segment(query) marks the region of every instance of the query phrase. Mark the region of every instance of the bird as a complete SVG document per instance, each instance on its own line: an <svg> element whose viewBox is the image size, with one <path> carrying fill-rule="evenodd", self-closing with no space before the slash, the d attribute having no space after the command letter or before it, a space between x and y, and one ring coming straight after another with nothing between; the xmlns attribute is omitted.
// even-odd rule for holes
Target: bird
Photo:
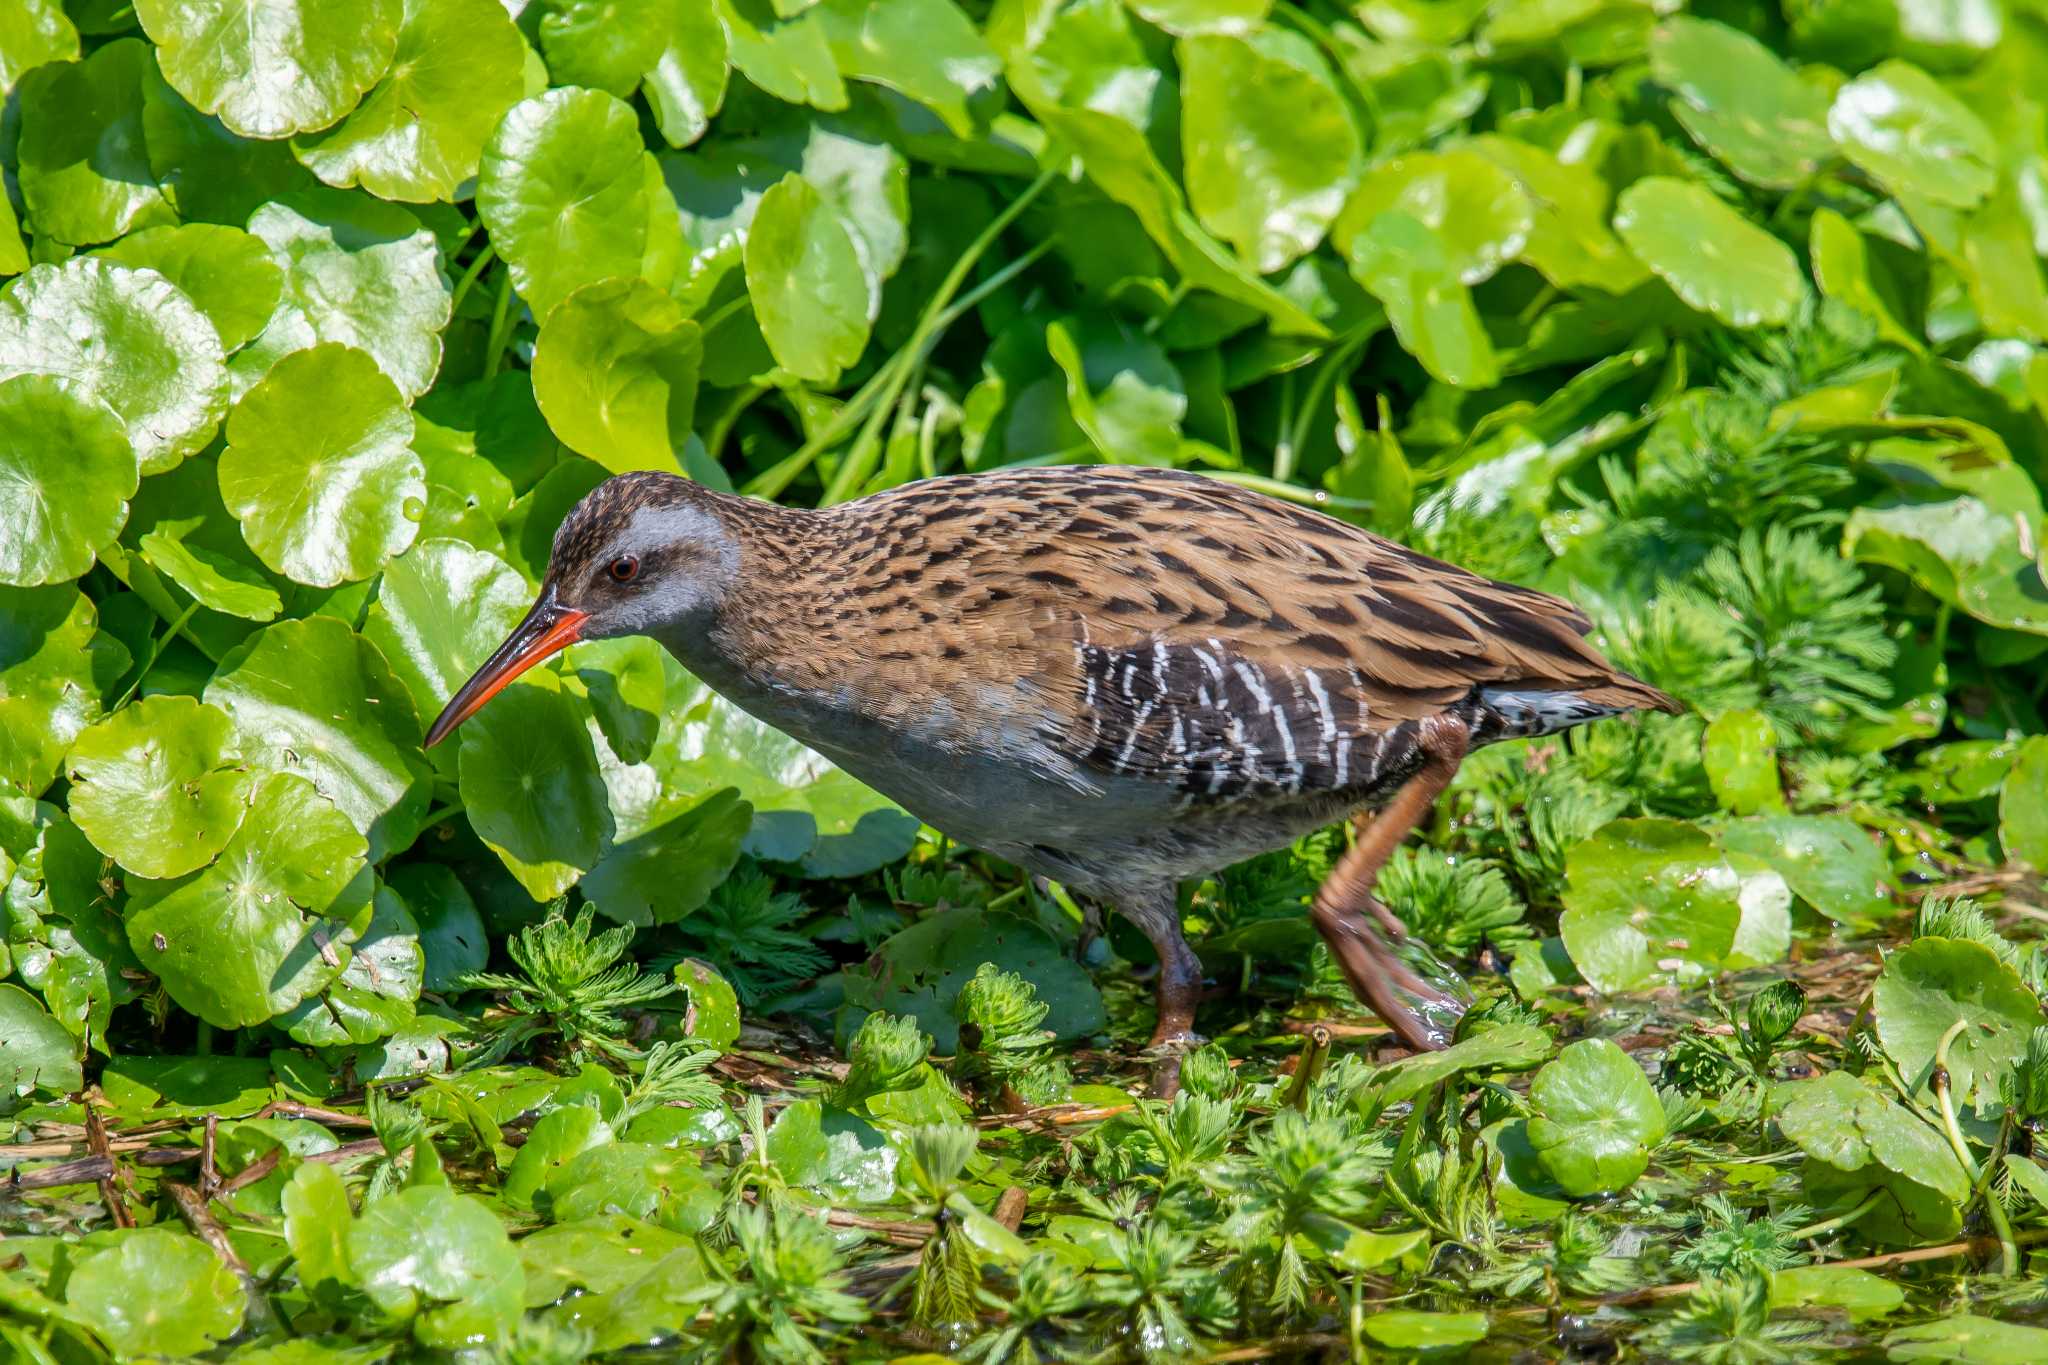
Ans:
<svg viewBox="0 0 2048 1365"><path fill-rule="evenodd" d="M1445 1048L1471 995L1373 893L1382 867L1478 747L1635 711L1679 712L1679 702L1608 663L1589 641L1590 620L1561 597L1471 573L1321 512L1195 472L1145 466L1058 465L929 478L819 510L775 504L657 471L620 474L593 488L559 525L537 600L520 624L449 701L425 737L433 747L523 671L577 640L646 635L732 704L811 747L940 832L1123 913L1157 950L1154 1093L1171 1093L1195 1031L1204 973L1179 921L1178 886L1350 818L1357 832L1312 899L1310 918L1353 991L1412 1050Z"/></svg>

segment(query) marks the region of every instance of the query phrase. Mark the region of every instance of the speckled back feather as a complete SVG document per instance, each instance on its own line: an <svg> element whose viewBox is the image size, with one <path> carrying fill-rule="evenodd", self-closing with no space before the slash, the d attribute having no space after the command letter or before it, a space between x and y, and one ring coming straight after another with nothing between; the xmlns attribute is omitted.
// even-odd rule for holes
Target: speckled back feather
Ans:
<svg viewBox="0 0 2048 1365"><path fill-rule="evenodd" d="M897 727L944 726L964 749L1013 742L1020 730L1080 776L1165 783L1193 802L1370 790L1405 765L1417 721L1456 709L1472 723L1476 743L1549 730L1629 709L1677 710L1670 698L1608 665L1584 639L1588 621L1570 604L1532 589L1485 579L1329 517L1196 474L1146 468L1089 466L1036 469L925 481L818 513L747 503L665 480L661 493L711 500L741 540L743 594L721 611L722 649L788 693L841 697L860 714ZM656 495L629 485L621 498Z"/></svg>

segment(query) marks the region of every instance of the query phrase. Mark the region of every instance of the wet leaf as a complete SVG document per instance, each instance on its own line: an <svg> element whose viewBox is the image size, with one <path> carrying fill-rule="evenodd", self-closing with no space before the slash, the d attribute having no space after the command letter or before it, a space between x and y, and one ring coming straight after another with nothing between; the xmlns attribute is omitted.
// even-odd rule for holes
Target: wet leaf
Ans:
<svg viewBox="0 0 2048 1365"><path fill-rule="evenodd" d="M0 799L7 785L27 794L39 794L54 777L76 735L101 715L101 697L128 666L127 652L112 637L99 632L93 601L69 585L23 589L0 587ZM0 401L8 390L0 385Z"/></svg>
<svg viewBox="0 0 2048 1365"><path fill-rule="evenodd" d="M396 1192L366 1208L348 1233L347 1250L352 1278L381 1310L397 1318L412 1319L414 1335L423 1345L451 1347L480 1338L489 1340L509 1331L524 1304L524 1283L521 1262L496 1215L484 1203L440 1185L419 1185Z"/></svg>
<svg viewBox="0 0 2048 1365"><path fill-rule="evenodd" d="M120 417L143 474L163 473L206 444L224 413L227 393L220 341L210 322L182 292L153 271L127 268L94 258L75 258L60 265L35 265L0 298L0 378L37 373L69 380L79 393L102 402Z"/></svg>
<svg viewBox="0 0 2048 1365"><path fill-rule="evenodd" d="M1675 97L1671 113L1693 138L1747 182L1769 188L1790 189L1800 185L1837 154L1828 126L1828 98L1821 87L1800 77L1757 39L1722 23L1676 15L1658 28L1650 43L1651 72Z"/></svg>
<svg viewBox="0 0 2048 1365"><path fill-rule="evenodd" d="M1983 943L1934 937L1918 939L1888 958L1875 986L1872 1003L1878 1037L1902 1078L1925 1102L1932 1103L1932 1080L1941 1039L1957 1024L1962 1025L1947 1047L1947 1064L1955 1105L1973 1107L1980 1116L1994 1114L1999 1104L1999 1081L2021 1060L2030 1030L2043 1022L2039 1004L2017 973Z"/></svg>
<svg viewBox="0 0 2048 1365"><path fill-rule="evenodd" d="M67 1280L66 1302L93 1325L102 1338L124 1355L157 1354L192 1355L205 1352L237 1332L247 1307L244 1292L234 1273L202 1242L161 1227L136 1229L113 1247L80 1261Z"/></svg>
<svg viewBox="0 0 2048 1365"><path fill-rule="evenodd" d="M612 834L612 818L582 709L563 691L551 672L535 671L507 689L461 728L460 787L469 822L533 899L544 901L563 892L597 864Z"/></svg>
<svg viewBox="0 0 2048 1365"><path fill-rule="evenodd" d="M1828 114L1828 127L1848 159L1891 190L1966 209L1983 199L1995 183L1998 152L1992 135L1972 111L1925 72L1905 61L1885 61L1839 89Z"/></svg>
<svg viewBox="0 0 2048 1365"><path fill-rule="evenodd" d="M1366 174L1333 230L1334 241L1357 257L1356 239L1371 232L1384 214L1401 214L1427 227L1439 244L1444 266L1466 285L1480 284L1523 251L1534 228L1534 205L1513 173L1475 151L1461 150L1442 153L1421 153L1388 161Z"/></svg>
<svg viewBox="0 0 2048 1365"><path fill-rule="evenodd" d="M607 917L621 923L641 925L677 922L699 907L728 875L739 858L742 842L752 823L753 810L732 788L713 793L655 827L610 847L581 883L583 894Z"/></svg>
<svg viewBox="0 0 2048 1365"><path fill-rule="evenodd" d="M281 772L260 782L252 794L249 814L214 864L185 878L133 887L127 926L130 944L145 969L157 975L178 1005L216 1026L234 1028L265 1022L324 986L345 965L334 946L344 941L346 923L324 917L362 867L367 846L347 818L302 778Z"/></svg>
<svg viewBox="0 0 2048 1365"><path fill-rule="evenodd" d="M262 240L236 228L196 223L151 228L131 233L94 254L117 264L156 271L189 297L213 323L225 352L233 353L261 331L273 313L283 286L283 272Z"/></svg>
<svg viewBox="0 0 2048 1365"><path fill-rule="evenodd" d="M1197 217L1261 273L1278 271L1318 245L1356 182L1362 153L1358 135L1325 61L1310 41L1286 30L1267 30L1248 37L1212 33L1188 38L1181 44L1183 143L1189 201Z"/></svg>
<svg viewBox="0 0 2048 1365"><path fill-rule="evenodd" d="M492 0L404 0L391 68L348 116L329 130L299 139L294 146L298 158L326 183L343 187L359 185L382 198L415 201L455 198L458 187L476 174L485 143L502 113L524 94L523 45L503 6Z"/></svg>
<svg viewBox="0 0 2048 1365"><path fill-rule="evenodd" d="M377 646L410 694L423 729L522 618L533 594L523 578L496 556L452 539L421 540L386 567L363 627L363 636Z"/></svg>
<svg viewBox="0 0 2048 1365"><path fill-rule="evenodd" d="M146 697L83 731L72 746L66 768L72 787L68 805L72 818L97 849L133 873L148 878L179 877L207 865L226 846L241 824L256 780L239 753L229 714L187 696Z"/></svg>
<svg viewBox="0 0 2048 1365"><path fill-rule="evenodd" d="M1579 1197L1616 1192L1629 1186L1647 1167L1651 1150L1663 1139L1666 1129L1663 1107L1643 1071L1627 1053L1605 1039L1588 1039L1568 1045L1538 1073L1530 1088L1530 1099L1539 1116L1529 1121L1529 1138L1546 1168L1568 1194Z"/></svg>
<svg viewBox="0 0 2048 1365"><path fill-rule="evenodd" d="M680 472L679 453L691 435L703 343L702 330L664 293L639 280L619 279L588 285L569 295L547 315L535 353L532 373L536 402L563 443L616 473L645 469Z"/></svg>
<svg viewBox="0 0 2048 1365"><path fill-rule="evenodd" d="M27 1096L39 1091L55 1095L71 1094L83 1088L84 1080L78 1057L78 1044L62 1024L52 1017L35 997L14 984L0 984L0 1095Z"/></svg>
<svg viewBox="0 0 2048 1365"><path fill-rule="evenodd" d="M484 149L477 189L477 209L520 294L537 317L544 318L575 289L607 278L639 278L659 290L673 280L682 252L675 207L652 156L643 148L632 111L618 99L596 91L563 89L526 99L507 112Z"/></svg>
<svg viewBox="0 0 2048 1365"><path fill-rule="evenodd" d="M2000 837L2008 856L2040 869L2048 867L2048 738L2031 737L2020 748L2018 759L2003 785L2000 802Z"/></svg>
<svg viewBox="0 0 2048 1365"><path fill-rule="evenodd" d="M746 238L744 258L750 295L763 335L778 364L796 378L827 384L836 383L841 372L860 357L879 306L880 282L864 263L847 222L805 181L792 173L763 195Z"/></svg>
<svg viewBox="0 0 2048 1365"><path fill-rule="evenodd" d="M115 412L69 380L51 375L29 374L0 379L0 516L16 533L0 543L0 583L26 588L78 578L93 566L97 552L117 536L128 516L128 503L139 483L137 457Z"/></svg>
<svg viewBox="0 0 2048 1365"><path fill-rule="evenodd" d="M156 46L165 78L191 103L247 137L276 138L326 127L344 115L387 70L395 52L401 0L277 0L257 18L236 0L136 0L136 16Z"/></svg>
<svg viewBox="0 0 2048 1365"><path fill-rule="evenodd" d="M235 358L233 369L240 389L260 380L281 357L326 343L339 343L367 353L409 399L431 387L443 359L440 332L450 319L450 292L434 237L410 211L362 197L323 193L286 196L264 204L249 220L250 231L266 242L285 277L277 307L259 336Z"/></svg>
<svg viewBox="0 0 2048 1365"><path fill-rule="evenodd" d="M134 230L176 222L176 215L148 165L142 121L144 72L152 63L149 45L134 39L120 39L97 49L85 61L52 63L29 72L21 81L20 185L37 232L76 246L109 241Z"/></svg>
<svg viewBox="0 0 2048 1365"><path fill-rule="evenodd" d="M367 353L329 342L285 357L235 405L227 425L228 446L220 458L221 495L252 548L270 570L302 583L325 587L369 577L409 546L419 532L417 520L406 515L409 501L423 510L426 489L423 465L410 448L415 428L400 393Z"/></svg>
<svg viewBox="0 0 2048 1365"><path fill-rule="evenodd" d="M1620 194L1614 224L1627 246L1686 303L1736 328L1782 325L1791 319L1806 289L1796 258L1781 241L1743 217L1700 184L1655 175L1638 181Z"/></svg>

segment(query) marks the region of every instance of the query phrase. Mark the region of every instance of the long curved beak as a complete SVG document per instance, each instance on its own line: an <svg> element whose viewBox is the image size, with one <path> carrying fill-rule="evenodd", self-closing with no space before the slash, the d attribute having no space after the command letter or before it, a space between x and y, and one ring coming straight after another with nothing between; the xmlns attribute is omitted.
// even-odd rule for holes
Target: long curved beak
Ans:
<svg viewBox="0 0 2048 1365"><path fill-rule="evenodd" d="M527 669L580 639L587 612L557 605L548 591L540 599L498 649L453 696L428 731L423 746L431 749Z"/></svg>

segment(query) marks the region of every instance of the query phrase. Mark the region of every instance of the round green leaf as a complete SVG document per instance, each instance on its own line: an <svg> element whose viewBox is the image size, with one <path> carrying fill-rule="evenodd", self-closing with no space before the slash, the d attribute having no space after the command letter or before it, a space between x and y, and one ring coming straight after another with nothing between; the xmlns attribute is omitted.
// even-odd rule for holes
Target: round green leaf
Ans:
<svg viewBox="0 0 2048 1365"><path fill-rule="evenodd" d="M645 150L632 109L614 97L593 90L559 89L522 101L507 112L484 149L477 189L477 209L518 290L536 316L545 318L574 289L611 277L640 278L659 290L675 277L682 253L681 224L656 162Z"/></svg>
<svg viewBox="0 0 2048 1365"><path fill-rule="evenodd" d="M481 1317L485 1331L517 1315L523 1304L523 1274L519 1257L497 1216L482 1201L457 1193L445 1185L432 1184L409 1187L370 1204L347 1232L348 1261L355 1281L384 1312L404 1319L426 1311L427 1319L415 1327L424 1342L442 1340L466 1318ZM456 1303L457 1310L432 1310L435 1303Z"/></svg>
<svg viewBox="0 0 2048 1365"><path fill-rule="evenodd" d="M1740 814L1784 809L1784 798L1780 787L1776 733L1769 719L1756 709L1742 708L1723 713L1709 724L1703 738L1702 759L1709 781L1721 808Z"/></svg>
<svg viewBox="0 0 2048 1365"><path fill-rule="evenodd" d="M201 607L258 622L274 619L282 608L282 598L254 568L205 547L186 544L175 523L165 522L139 539L138 549L149 565L191 596Z"/></svg>
<svg viewBox="0 0 2048 1365"><path fill-rule="evenodd" d="M34 796L50 783L76 735L101 715L100 700L128 665L127 651L111 636L98 632L94 602L69 585L35 588L0 587L0 795L9 787Z"/></svg>
<svg viewBox="0 0 2048 1365"><path fill-rule="evenodd" d="M1996 181L2000 150L1993 135L1970 109L1925 72L1905 61L1889 60L1869 70L1838 90L1828 115L1828 127L1849 160L1893 190L1958 208L1972 207L1991 191Z"/></svg>
<svg viewBox="0 0 2048 1365"><path fill-rule="evenodd" d="M535 1193L574 1156L590 1148L612 1144L614 1133L595 1109L577 1103L549 1110L532 1125L527 1139L506 1175L501 1194L516 1208L532 1208Z"/></svg>
<svg viewBox="0 0 2048 1365"><path fill-rule="evenodd" d="M663 824L611 847L581 883L582 892L603 914L619 922L640 925L677 922L702 905L732 871L752 821L752 809L732 788L710 795Z"/></svg>
<svg viewBox="0 0 2048 1365"><path fill-rule="evenodd" d="M621 98L629 97L665 49L671 5L662 0L631 0L553 0L539 24L541 49L557 85L591 87Z"/></svg>
<svg viewBox="0 0 2048 1365"><path fill-rule="evenodd" d="M1984 1316L1961 1314L1893 1330L1883 1338L1887 1360L1897 1362L1926 1361L1952 1362L1956 1365L2031 1365L2048 1357L2048 1329Z"/></svg>
<svg viewBox="0 0 2048 1365"><path fill-rule="evenodd" d="M1589 982L1603 991L1636 990L1662 979L1690 980L1719 969L1738 952L1740 931L1751 912L1774 907L1782 919L1789 896L1783 877L1751 860L1732 861L1705 832L1686 822L1656 819L1617 820L1572 848L1566 859L1567 884L1559 930L1572 959Z"/></svg>
<svg viewBox="0 0 2048 1365"><path fill-rule="evenodd" d="M1580 162L1566 162L1542 148L1504 136L1487 133L1466 143L1467 147L1506 169L1520 184L1532 207L1531 228L1519 256L1561 289L1588 286L1613 294L1624 294L1649 277L1647 270L1628 252L1609 226L1611 191L1595 169Z"/></svg>
<svg viewBox="0 0 2048 1365"><path fill-rule="evenodd" d="M319 615L276 623L259 632L245 651L230 656L205 691L206 700L226 713L234 724L243 756L254 769L303 775L368 837L373 861L406 848L417 835L431 792L431 770L418 747L420 723L409 696L376 647L334 617Z"/></svg>
<svg viewBox="0 0 2048 1365"><path fill-rule="evenodd" d="M65 1292L67 1306L87 1320L106 1343L123 1356L195 1356L206 1352L239 1330L246 1307L246 1297L236 1274L202 1241L162 1226L133 1230L112 1248L83 1260L70 1275Z"/></svg>
<svg viewBox="0 0 2048 1365"><path fill-rule="evenodd" d="M1948 1046L1947 1062L1952 1092L1958 1106L1973 1105L1981 1115L1992 1112L1999 1100L1999 1081L2022 1059L2030 1030L2044 1022L2038 1002L2016 972L1983 943L1932 937L1919 939L1888 957L1874 990L1873 1007L1879 1039L1904 1080L1931 1101L1933 1075L1940 1038L1959 1021L1965 1025Z"/></svg>
<svg viewBox="0 0 2048 1365"><path fill-rule="evenodd" d="M1900 492L1873 498L1852 512L1844 534L1845 549L1858 559L1896 566L1922 587L1981 620L2013 630L2048 634L2048 577L2042 572L2040 528L2048 525L2039 488L2023 469L2014 464L1995 433L1962 420L1919 419L1922 428L1911 436L1876 439L1865 448L1865 468L1893 480Z"/></svg>
<svg viewBox="0 0 2048 1365"><path fill-rule="evenodd" d="M1644 1072L1625 1051L1605 1039L1587 1039L1568 1045L1536 1074L1529 1097L1540 1115L1529 1122L1529 1136L1544 1166L1566 1192L1578 1198L1626 1189L1647 1168L1650 1150L1665 1137L1666 1127L1662 1104Z"/></svg>
<svg viewBox="0 0 2048 1365"><path fill-rule="evenodd" d="M765 341L779 366L799 379L829 385L863 353L879 304L879 281L869 275L847 223L807 181L791 173L762 196L744 245L744 264L750 298Z"/></svg>
<svg viewBox="0 0 2048 1365"><path fill-rule="evenodd" d="M148 46L137 39L120 39L100 48L82 62L52 63L27 73L20 85L21 131L18 154L21 191L37 234L75 245L108 241L141 227L175 222L177 217L148 164L143 126L144 72L153 64Z"/></svg>
<svg viewBox="0 0 2048 1365"><path fill-rule="evenodd" d="M324 1294L325 1288L346 1283L350 1274L346 1253L346 1236L354 1220L354 1211L343 1179L330 1164L310 1161L302 1162L280 1194L284 1239L296 1262L296 1271L303 1288Z"/></svg>
<svg viewBox="0 0 2048 1365"><path fill-rule="evenodd" d="M1776 1271L1771 1274L1770 1301L1773 1308L1828 1308L1844 1310L1853 1322L1884 1315L1903 1306L1906 1296L1900 1287L1878 1274L1848 1266L1810 1265Z"/></svg>
<svg viewBox="0 0 2048 1365"><path fill-rule="evenodd" d="M1632 252L1689 304L1736 328L1783 325L1794 316L1806 289L1796 257L1787 246L1699 184L1663 176L1650 176L1633 183L1619 198L1614 227Z"/></svg>
<svg viewBox="0 0 2048 1365"><path fill-rule="evenodd" d="M165 695L142 699L85 730L74 743L67 765L70 816L97 848L134 874L158 879L185 875L211 862L240 827L255 780L236 751L230 718L222 711L190 697Z"/></svg>
<svg viewBox="0 0 2048 1365"><path fill-rule="evenodd" d="M1382 213L1350 240L1349 258L1352 275L1383 304L1397 337L1431 375L1447 384L1465 388L1489 388L1500 381L1499 362L1468 289L1460 278L1457 260L1450 245L1425 223L1400 210Z"/></svg>
<svg viewBox="0 0 2048 1365"><path fill-rule="evenodd" d="M152 41L165 79L189 102L245 137L276 139L329 126L345 115L391 66L396 47L402 0L267 0L256 6L245 0L135 0L136 15Z"/></svg>
<svg viewBox="0 0 2048 1365"><path fill-rule="evenodd" d="M1415 1310L1388 1310L1372 1314L1363 1320L1364 1332L1381 1345L1404 1351L1428 1351L1468 1346L1485 1339L1489 1329L1488 1317L1482 1312L1431 1312Z"/></svg>
<svg viewBox="0 0 2048 1365"><path fill-rule="evenodd" d="M54 375L30 374L0 379L0 523L10 530L0 541L0 585L32 586L75 579L92 567L98 551L118 535L128 516L127 502L139 485L137 458L118 416L88 390Z"/></svg>
<svg viewBox="0 0 2048 1365"><path fill-rule="evenodd" d="M1721 844L1732 853L1747 855L1775 869L1798 896L1823 915L1842 923L1864 922L1891 912L1883 853L1862 828L1846 817L1777 815L1736 822L1721 830Z"/></svg>
<svg viewBox="0 0 2048 1365"><path fill-rule="evenodd" d="M537 670L503 692L461 727L460 790L471 825L533 898L543 902L561 894L597 863L613 831L606 790L583 712L549 671Z"/></svg>
<svg viewBox="0 0 2048 1365"><path fill-rule="evenodd" d="M423 464L409 446L415 427L398 390L368 354L337 344L324 344L286 356L234 406L227 425L227 446L218 463L222 498L265 566L298 582L325 587L369 577L415 540L426 494Z"/></svg>
<svg viewBox="0 0 2048 1365"><path fill-rule="evenodd" d="M1481 283L1523 252L1533 228L1534 210L1529 196L1509 171L1475 151L1462 149L1443 153L1420 153L1393 159L1368 171L1339 217L1331 235L1343 251L1351 252L1353 241L1386 213L1402 213L1428 227L1440 242L1446 265L1466 286Z"/></svg>
<svg viewBox="0 0 2048 1365"><path fill-rule="evenodd" d="M210 440L227 404L222 345L211 323L186 295L153 270L126 268L95 258L75 258L62 264L33 266L0 300L0 377L36 372L66 377L118 414L145 475L170 469Z"/></svg>
<svg viewBox="0 0 2048 1365"><path fill-rule="evenodd" d="M326 183L343 187L359 185L381 198L419 202L454 199L459 186L476 174L485 142L502 114L524 94L524 44L502 5L496 0L406 0L391 71L350 115L328 131L299 139L294 148L300 160ZM621 22L621 31L643 31L653 26Z"/></svg>
<svg viewBox="0 0 2048 1365"><path fill-rule="evenodd" d="M548 314L537 343L532 369L535 397L553 430L566 445L617 473L646 469L679 472L678 453L690 437L702 350L702 331L668 295L640 281L621 279L579 288Z"/></svg>
<svg viewBox="0 0 2048 1365"><path fill-rule="evenodd" d="M260 782L253 791L249 813L218 859L204 870L177 881L133 884L126 922L130 945L144 968L158 976L177 1005L218 1027L245 1028L286 1012L327 984L345 965L335 947L350 934L346 922L324 917L365 864L366 844L351 822L302 777L278 772Z"/></svg>
<svg viewBox="0 0 2048 1365"><path fill-rule="evenodd" d="M1650 46L1651 75L1673 94L1671 113L1695 140L1750 184L1787 190L1801 184L1837 154L1828 129L1828 98L1819 85L1802 80L1766 46L1745 33L1721 23L1680 15L1667 20L1652 36Z"/></svg>
<svg viewBox="0 0 2048 1365"><path fill-rule="evenodd" d="M387 887L379 887L374 897L371 921L353 945L348 965L319 995L302 1002L280 1020L292 1038L308 1045L326 1047L370 1043L388 1036L415 1018L415 1005L422 987L424 961L418 925L403 900Z"/></svg>
<svg viewBox="0 0 2048 1365"><path fill-rule="evenodd" d="M453 539L421 540L386 568L363 628L363 635L378 646L409 690L422 722L439 713L456 690L507 636L526 611L533 593L521 575L494 555Z"/></svg>
<svg viewBox="0 0 2048 1365"><path fill-rule="evenodd" d="M412 861L398 864L390 872L391 884L412 911L419 930L419 941L424 956L421 985L424 990L445 991L468 973L483 970L488 960L489 936L472 899L453 871L443 864Z"/></svg>
<svg viewBox="0 0 2048 1365"><path fill-rule="evenodd" d="M72 1094L84 1086L79 1058L80 1045L32 994L13 984L0 984L0 1096L26 1096L39 1090L54 1095Z"/></svg>
<svg viewBox="0 0 2048 1365"><path fill-rule="evenodd" d="M713 0L677 0L675 16L664 51L644 77L643 90L664 139L673 147L687 147L701 138L723 105L730 73L727 57L728 38Z"/></svg>
<svg viewBox="0 0 2048 1365"><path fill-rule="evenodd" d="M281 356L325 342L346 344L370 355L407 397L417 397L432 385L442 360L441 332L451 317L451 287L442 271L435 238L410 211L361 196L320 191L266 203L250 217L250 230L268 245L286 277L276 309L259 336L237 357L233 368L239 387L260 378Z"/></svg>
<svg viewBox="0 0 2048 1365"><path fill-rule="evenodd" d="M94 254L117 264L156 271L185 293L212 322L225 351L234 352L261 332L280 299L284 273L263 241L239 229L209 223L151 228L132 234Z"/></svg>
<svg viewBox="0 0 2048 1365"><path fill-rule="evenodd" d="M1362 150L1359 135L1325 61L1310 40L1285 29L1268 29L1243 37L1217 34L1185 38L1180 45L1182 134L1186 184L1191 207L1205 226L1230 243L1260 273L1277 272L1316 247L1357 183Z"/></svg>

